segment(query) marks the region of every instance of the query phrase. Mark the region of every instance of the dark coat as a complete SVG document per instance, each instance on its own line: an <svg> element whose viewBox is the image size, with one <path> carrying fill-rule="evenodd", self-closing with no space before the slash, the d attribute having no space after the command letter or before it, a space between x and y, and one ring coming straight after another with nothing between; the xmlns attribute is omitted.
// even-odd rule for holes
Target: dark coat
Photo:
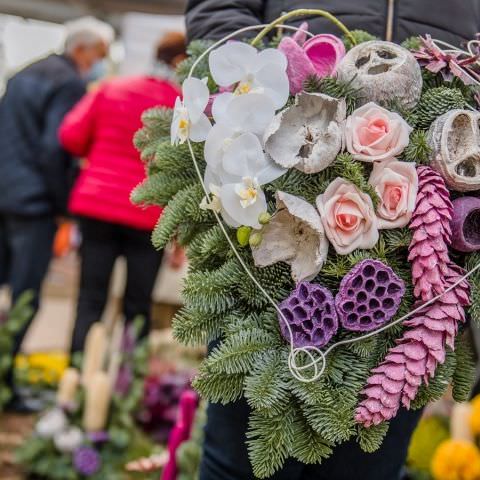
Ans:
<svg viewBox="0 0 480 480"><path fill-rule="evenodd" d="M204 38L217 39L242 27L270 22L285 12L300 8L309 8L324 9L336 16L350 29L363 29L378 37L400 42L409 36L429 33L435 38L457 45L464 40L472 38L480 29L480 0L303 0L189 0L187 8L186 20L189 39ZM316 17L309 20L310 30L315 33L328 33L339 34L338 28L324 18ZM297 25L302 21L296 18L290 24Z"/></svg>
<svg viewBox="0 0 480 480"><path fill-rule="evenodd" d="M5 94L0 101L0 213L28 216L60 213L64 211L68 194L68 173L72 165L71 158L61 147L58 138L58 128L64 116L82 96L85 92L85 85L71 61L64 56L52 55L30 65L11 78L8 82Z"/></svg>

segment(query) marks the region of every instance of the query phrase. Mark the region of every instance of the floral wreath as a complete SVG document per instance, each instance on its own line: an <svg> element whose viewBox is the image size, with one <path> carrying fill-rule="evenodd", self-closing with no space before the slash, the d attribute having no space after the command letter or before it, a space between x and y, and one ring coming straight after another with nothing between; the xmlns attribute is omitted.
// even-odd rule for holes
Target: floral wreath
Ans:
<svg viewBox="0 0 480 480"><path fill-rule="evenodd" d="M334 446L355 436L365 452L377 450L400 407L419 408L441 395L451 381L456 400L467 397L474 371L468 341L461 333L469 304L472 317L476 317L478 228L479 198L467 194L480 189L480 171L473 154L480 149L475 93L478 64L473 44L468 52L441 49L431 38L412 38L403 46L377 40L366 32L350 31L336 19L322 10L295 10L264 27L251 43L228 41L258 27L246 27L213 44L198 41L190 46L190 56L179 69L185 80L173 113L158 108L144 114L144 126L135 141L148 165L148 179L135 190L132 199L138 203L164 205L165 211L153 234L154 245L162 247L173 237L187 246L191 267L184 289L185 306L174 322L175 337L186 344L217 341L194 384L198 392L212 402L228 403L244 396L251 408L247 438L254 474L261 479L272 475L290 455L303 463L317 463L331 455ZM330 34L311 35L305 22L299 29L283 24L293 16L322 15L333 21L345 34L344 41ZM267 46L261 40L276 26L280 31Z"/></svg>

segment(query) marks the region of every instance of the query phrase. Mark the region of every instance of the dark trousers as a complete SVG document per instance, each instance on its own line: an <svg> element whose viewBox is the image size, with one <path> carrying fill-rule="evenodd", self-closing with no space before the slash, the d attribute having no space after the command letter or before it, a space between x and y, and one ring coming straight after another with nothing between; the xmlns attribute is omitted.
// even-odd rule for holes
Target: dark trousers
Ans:
<svg viewBox="0 0 480 480"><path fill-rule="evenodd" d="M399 480L407 452L410 437L421 415L421 411L408 412L402 409L395 419L391 421L388 433L381 448L375 452L370 454L363 452L354 440L344 443L336 448L333 455L320 465L304 465L292 459L288 460L283 469L270 479L275 480ZM245 434L247 429L249 406L242 400L225 406L218 404L210 404L208 408L208 418L205 430L205 438L200 480L255 480L248 459Z"/></svg>
<svg viewBox="0 0 480 480"><path fill-rule="evenodd" d="M34 217L24 217L0 214L0 284L6 284L11 288L13 302L15 302L21 294L28 290L34 294L32 305L35 313L38 308L41 285L47 271L52 254L52 248L56 227L54 218L50 216ZM34 316L30 320L16 336L14 340L14 348L13 355L17 354L21 347L22 342ZM6 382L12 384L12 372L8 372Z"/></svg>
<svg viewBox="0 0 480 480"><path fill-rule="evenodd" d="M84 218L80 218L80 228L82 236L81 259L81 277L76 319L72 339L72 352L82 351L87 333L92 324L99 321L106 304L111 276L115 261L120 256L125 256L127 265L127 281L123 304L123 312L127 322L141 315L145 320L143 336L149 331L150 325L151 296L155 281L161 262L162 254L154 249L151 243L150 232L110 223Z"/></svg>

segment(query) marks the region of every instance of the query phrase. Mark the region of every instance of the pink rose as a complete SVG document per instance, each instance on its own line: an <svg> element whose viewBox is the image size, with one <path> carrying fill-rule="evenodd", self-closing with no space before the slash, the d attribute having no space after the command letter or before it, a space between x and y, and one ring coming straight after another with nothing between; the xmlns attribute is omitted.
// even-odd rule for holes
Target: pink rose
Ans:
<svg viewBox="0 0 480 480"><path fill-rule="evenodd" d="M342 41L336 36L329 34L323 34L317 35L307 40L305 31L308 31L308 25L305 21L300 27L302 30L298 32L292 37L284 37L277 48L284 53L288 60L287 73L290 83L290 93L295 94L303 90L303 83L310 76L315 75L321 78L332 75L334 73L339 62L345 55L345 47Z"/></svg>
<svg viewBox="0 0 480 480"><path fill-rule="evenodd" d="M380 199L380 201L377 209L378 225L380 229L388 229L404 227L409 223L415 206L418 187L418 177L414 163L404 162L393 159L389 159L383 162L375 163L370 177L369 182L375 189Z"/></svg>
<svg viewBox="0 0 480 480"><path fill-rule="evenodd" d="M378 240L377 220L370 196L362 192L353 184L342 178L336 178L327 188L324 194L318 196L316 201L322 220L326 234L338 254L345 255L358 248L366 249L374 247Z"/></svg>
<svg viewBox="0 0 480 480"><path fill-rule="evenodd" d="M356 160L367 162L379 161L396 156L402 152L409 142L409 135L412 129L402 117L395 112L391 112L378 105L373 102L370 102L354 111L346 120L345 136L347 150L353 155Z"/></svg>

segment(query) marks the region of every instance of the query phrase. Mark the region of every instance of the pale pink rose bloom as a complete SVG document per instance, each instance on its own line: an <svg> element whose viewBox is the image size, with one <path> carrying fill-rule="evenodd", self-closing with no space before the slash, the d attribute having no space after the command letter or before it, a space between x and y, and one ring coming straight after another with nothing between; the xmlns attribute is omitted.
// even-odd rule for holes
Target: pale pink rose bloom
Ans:
<svg viewBox="0 0 480 480"><path fill-rule="evenodd" d="M412 129L404 119L395 112L391 112L373 102L370 102L356 110L347 118L345 132L346 147L356 160L367 162L382 161L400 154L409 143L409 135Z"/></svg>
<svg viewBox="0 0 480 480"><path fill-rule="evenodd" d="M375 163L368 182L374 187L380 199L377 210L378 222L379 229L387 229L400 228L406 226L410 220L415 206L418 187L418 177L414 163L398 161L392 158L383 162Z"/></svg>
<svg viewBox="0 0 480 480"><path fill-rule="evenodd" d="M353 184L342 178L336 178L327 188L324 194L319 195L316 202L326 234L338 254L345 255L358 248L364 249L373 248L377 242L379 237L377 225L377 219L370 196L362 192Z"/></svg>

